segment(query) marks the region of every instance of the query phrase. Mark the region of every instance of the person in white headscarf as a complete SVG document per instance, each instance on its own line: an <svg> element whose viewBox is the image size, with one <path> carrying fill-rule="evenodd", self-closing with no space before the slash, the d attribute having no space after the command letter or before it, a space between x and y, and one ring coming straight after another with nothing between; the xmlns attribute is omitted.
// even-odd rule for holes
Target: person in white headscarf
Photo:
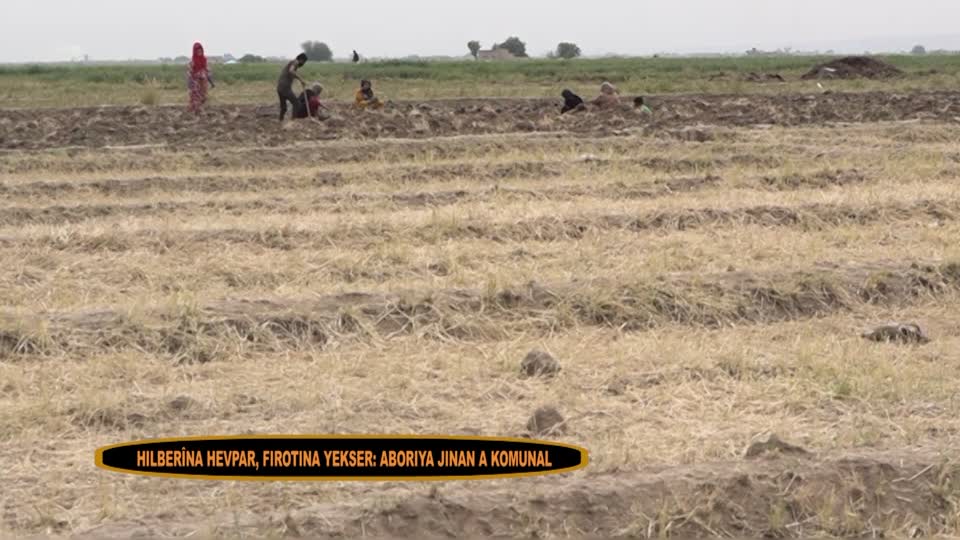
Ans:
<svg viewBox="0 0 960 540"><path fill-rule="evenodd" d="M601 84L601 92L599 96L592 101L593 105L599 108L609 108L614 107L620 104L619 93L615 86L606 81Z"/></svg>

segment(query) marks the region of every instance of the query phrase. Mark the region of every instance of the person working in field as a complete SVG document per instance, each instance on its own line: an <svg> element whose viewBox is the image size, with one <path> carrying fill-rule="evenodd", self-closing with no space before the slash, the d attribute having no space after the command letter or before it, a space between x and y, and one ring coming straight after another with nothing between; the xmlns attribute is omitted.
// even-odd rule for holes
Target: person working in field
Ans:
<svg viewBox="0 0 960 540"><path fill-rule="evenodd" d="M575 94L569 89L562 90L561 96L564 98L564 104L560 112L564 114L571 111L577 111L586 109L583 99L579 96Z"/></svg>
<svg viewBox="0 0 960 540"><path fill-rule="evenodd" d="M360 89L355 93L355 105L362 110L368 108L379 109L385 105L374 95L371 82L367 80L362 80Z"/></svg>
<svg viewBox="0 0 960 540"><path fill-rule="evenodd" d="M646 114L652 114L652 109L647 105L643 96L639 96L634 99L634 107L638 109L641 113Z"/></svg>
<svg viewBox="0 0 960 540"><path fill-rule="evenodd" d="M295 119L300 112L300 101L293 90L293 84L295 80L306 86L305 82L296 71L307 63L307 54L301 53L296 58L285 65L278 79L277 85L277 89L280 105L280 112L279 119L282 123L287 110L287 103L291 103L292 109L291 116Z"/></svg>
<svg viewBox="0 0 960 540"><path fill-rule="evenodd" d="M322 86L319 82L315 82L311 86L301 93L298 99L300 105L300 109L294 113L294 118L300 119L309 117L320 120L319 109L329 110L326 106L321 103L319 97L323 90Z"/></svg>
<svg viewBox="0 0 960 540"><path fill-rule="evenodd" d="M608 82L604 82L601 86L601 93L598 97L594 99L592 103L599 108L604 109L615 107L620 104L619 94L615 86Z"/></svg>
<svg viewBox="0 0 960 540"><path fill-rule="evenodd" d="M189 96L189 110L196 114L200 113L207 100L208 86L211 88L215 87L207 62L202 44L198 42L193 45L193 51L192 58L188 65L187 72L187 81Z"/></svg>

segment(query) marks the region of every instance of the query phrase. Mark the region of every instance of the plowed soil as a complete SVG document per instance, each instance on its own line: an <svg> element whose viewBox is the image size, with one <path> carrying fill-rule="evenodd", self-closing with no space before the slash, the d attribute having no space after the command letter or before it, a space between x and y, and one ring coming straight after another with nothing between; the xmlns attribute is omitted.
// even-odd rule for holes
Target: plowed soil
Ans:
<svg viewBox="0 0 960 540"><path fill-rule="evenodd" d="M939 92L899 94L877 92L871 93L754 96L722 95L657 96L648 98L657 113L650 117L635 110L626 97L622 109L560 116L559 103L553 100L461 100L435 101L428 104L398 103L383 112L358 112L343 104L332 104L335 116L319 125L306 121L293 124L301 127L289 130L280 127L271 107L239 106L212 107L201 121L177 107L112 107L42 111L0 111L0 149L37 149L67 147L100 147L120 145L162 145L177 148L204 146L274 147L305 142L338 139L425 138L461 135L568 132L583 135L607 136L628 133L632 129L675 129L697 124L720 126L780 125L791 126L845 122L866 122L935 119L951 121L960 114L960 92Z"/></svg>

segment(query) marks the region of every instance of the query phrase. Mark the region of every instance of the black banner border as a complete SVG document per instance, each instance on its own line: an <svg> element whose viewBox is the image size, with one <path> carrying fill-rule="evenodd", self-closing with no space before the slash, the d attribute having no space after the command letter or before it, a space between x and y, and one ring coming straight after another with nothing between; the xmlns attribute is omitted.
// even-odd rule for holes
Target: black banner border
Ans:
<svg viewBox="0 0 960 540"><path fill-rule="evenodd" d="M113 472L142 476L196 480L240 481L261 482L289 481L300 482L356 482L360 481L377 482L417 482L467 480L488 480L542 476L565 473L583 469L589 464L589 453L587 449L574 445L550 441L512 437L442 435L403 435L391 434L375 435L371 434L329 435L300 435L263 434L259 435L236 435L194 436L145 439L114 444L98 448L95 454L95 465L99 468ZM448 475L444 476L389 476L385 477L369 476L307 476L297 477L283 476L277 477L252 475L246 476L218 476L139 471L108 466L103 463L103 454L108 450L118 448L159 443L170 443L196 441L227 440L254 440L256 439L333 440L393 439L401 440L420 439L500 442L516 443L564 448L574 450L580 453L581 459L579 465L556 470L465 476Z"/></svg>

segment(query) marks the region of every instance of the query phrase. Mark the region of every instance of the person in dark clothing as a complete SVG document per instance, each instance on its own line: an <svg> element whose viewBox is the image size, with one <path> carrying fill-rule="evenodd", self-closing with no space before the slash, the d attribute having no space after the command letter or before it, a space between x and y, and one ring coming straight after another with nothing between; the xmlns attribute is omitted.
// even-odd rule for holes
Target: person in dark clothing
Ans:
<svg viewBox="0 0 960 540"><path fill-rule="evenodd" d="M280 105L280 111L279 120L282 122L287 111L287 101L292 105L292 116L295 118L300 112L300 102L292 87L294 80L300 81L306 87L306 83L296 71L307 62L307 54L301 53L296 58L285 65L278 79L277 85L277 89Z"/></svg>
<svg viewBox="0 0 960 540"><path fill-rule="evenodd" d="M561 95L564 99L564 105L561 110L561 114L576 110L582 110L585 106L582 98L575 94L570 89L564 89Z"/></svg>
<svg viewBox="0 0 960 540"><path fill-rule="evenodd" d="M357 52L357 51L354 50L353 53L353 57L352 59L354 63L358 63L360 60L360 58Z"/></svg>

